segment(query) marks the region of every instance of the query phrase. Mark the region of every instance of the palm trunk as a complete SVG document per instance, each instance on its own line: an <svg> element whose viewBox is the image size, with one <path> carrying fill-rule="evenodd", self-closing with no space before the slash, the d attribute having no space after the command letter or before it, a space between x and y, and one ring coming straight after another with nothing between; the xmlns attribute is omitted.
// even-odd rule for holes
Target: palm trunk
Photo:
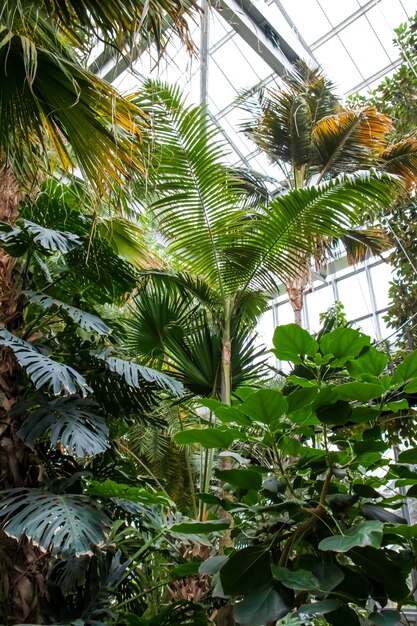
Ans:
<svg viewBox="0 0 417 626"><path fill-rule="evenodd" d="M286 280L286 288L289 300L290 303L294 312L294 320L297 325L302 326L302 312L304 301L303 294L304 290L305 280L304 276L294 278L290 278Z"/></svg>
<svg viewBox="0 0 417 626"><path fill-rule="evenodd" d="M0 624L42 623L39 600L46 592L46 573L49 557L25 539L17 541L0 532ZM0 489L37 485L39 478L39 472L36 454L24 445L17 435L21 422L19 416L10 413L17 400L16 377L17 372L15 360L7 350L0 348ZM13 259L0 247L0 324L12 332L21 324L21 315L13 279ZM0 221L12 224L17 219L19 196L15 179L11 171L4 165L0 165Z"/></svg>

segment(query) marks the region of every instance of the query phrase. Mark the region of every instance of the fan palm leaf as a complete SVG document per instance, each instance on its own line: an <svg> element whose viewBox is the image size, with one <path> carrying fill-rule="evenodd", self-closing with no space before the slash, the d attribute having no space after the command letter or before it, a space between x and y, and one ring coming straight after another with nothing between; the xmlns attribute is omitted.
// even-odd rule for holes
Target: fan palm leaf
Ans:
<svg viewBox="0 0 417 626"><path fill-rule="evenodd" d="M132 138L141 134L142 114L132 103L124 99L107 83L80 66L68 42L48 15L32 2L15 3L7 2L2 9L0 19L0 79L2 86L0 101L0 148L2 156L17 174L35 176L41 159L45 156L45 148L51 150L63 171L72 171L76 163L97 191L103 194L113 181L121 182L125 174L132 168L141 169L141 162L132 146Z"/></svg>
<svg viewBox="0 0 417 626"><path fill-rule="evenodd" d="M103 2L99 0L88 1L64 0L40 0L39 5L45 7L49 14L55 16L66 30L79 39L81 26L81 34L85 29L88 34L104 35L106 41L120 47L126 43L126 35L129 35L130 43L139 43L143 40L147 43L153 42L161 51L163 30L169 25L177 33L188 48L192 50L193 46L186 17L192 17L193 13L199 10L197 2L193 0L186 2L179 0L157 0L137 2L133 0L107 0Z"/></svg>

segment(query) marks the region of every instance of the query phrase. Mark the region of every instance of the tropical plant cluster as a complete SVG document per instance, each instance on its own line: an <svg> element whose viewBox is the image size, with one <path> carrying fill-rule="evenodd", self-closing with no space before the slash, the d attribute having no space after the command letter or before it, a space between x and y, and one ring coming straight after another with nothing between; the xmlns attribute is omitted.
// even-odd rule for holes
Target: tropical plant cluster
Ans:
<svg viewBox="0 0 417 626"><path fill-rule="evenodd" d="M188 106L178 88L148 79L134 95L123 97L88 66L93 41L101 41L104 56L127 55L153 42L160 55L172 31L192 51L188 21L200 11L194 2L72 2L23 0L5 3L0 13L1 96L0 112L0 624L183 626L358 625L364 618L377 626L396 626L415 602L416 530L414 511L417 456L414 440L417 353L392 358L359 331L350 328L338 304L324 317L322 330L314 337L296 323L275 329L272 353L259 343L256 325L283 284L292 292L295 313L302 307L302 289L311 258L321 262L341 240L354 259L390 246L386 233L372 221L414 185L416 141L392 136L392 121L373 106L342 108L321 72L299 65L280 92L260 95L245 130L287 176L277 194L259 173L227 166L227 148L203 106Z"/></svg>

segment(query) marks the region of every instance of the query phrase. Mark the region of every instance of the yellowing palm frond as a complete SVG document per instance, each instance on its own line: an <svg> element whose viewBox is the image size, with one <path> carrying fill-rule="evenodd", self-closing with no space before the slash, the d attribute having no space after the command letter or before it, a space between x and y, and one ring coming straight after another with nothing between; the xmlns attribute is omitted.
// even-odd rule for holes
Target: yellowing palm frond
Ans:
<svg viewBox="0 0 417 626"><path fill-rule="evenodd" d="M122 98L114 88L78 64L70 47L54 26L33 4L29 4L25 13L3 11L0 20L0 80L2 87L0 97L0 153L17 174L27 177L37 172L41 161L52 151L64 171L71 170L76 164L99 193L104 194L113 181L121 182L130 169L141 169L141 159L131 140L140 136L144 122L142 112L130 102Z"/></svg>
<svg viewBox="0 0 417 626"><path fill-rule="evenodd" d="M400 177L404 182L406 191L415 186L417 181L417 138L411 137L390 146L380 154L380 166L383 170Z"/></svg>
<svg viewBox="0 0 417 626"><path fill-rule="evenodd" d="M318 121L312 132L312 140L317 150L319 157L318 167L320 172L320 178L345 172L350 172L371 167L374 163L375 156L383 150L386 144L386 137L392 127L390 118L380 113L373 107L367 107L359 110L350 109L342 111L335 115L325 117Z"/></svg>

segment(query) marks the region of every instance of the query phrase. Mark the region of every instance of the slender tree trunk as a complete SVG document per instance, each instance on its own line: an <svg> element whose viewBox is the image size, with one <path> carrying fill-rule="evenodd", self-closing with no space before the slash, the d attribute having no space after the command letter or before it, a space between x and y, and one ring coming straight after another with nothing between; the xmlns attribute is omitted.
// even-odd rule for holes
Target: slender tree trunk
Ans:
<svg viewBox="0 0 417 626"><path fill-rule="evenodd" d="M39 600L46 592L46 575L49 558L26 539L16 540L10 538L0 531L0 624L42 623ZM16 362L8 350L0 347L0 489L37 485L40 475L36 454L24 445L17 435L21 422L18 415L12 415L11 410L15 404L18 393L16 387ZM0 247L0 324L12 332L21 324L21 315L13 279L13 259ZM0 164L0 221L12 224L17 219L19 198L17 185L13 174L4 164Z"/></svg>
<svg viewBox="0 0 417 626"><path fill-rule="evenodd" d="M290 304L294 312L294 320L297 325L302 326L302 312L304 301L303 293L304 291L305 280L304 276L294 278L290 278L286 280L286 288Z"/></svg>

